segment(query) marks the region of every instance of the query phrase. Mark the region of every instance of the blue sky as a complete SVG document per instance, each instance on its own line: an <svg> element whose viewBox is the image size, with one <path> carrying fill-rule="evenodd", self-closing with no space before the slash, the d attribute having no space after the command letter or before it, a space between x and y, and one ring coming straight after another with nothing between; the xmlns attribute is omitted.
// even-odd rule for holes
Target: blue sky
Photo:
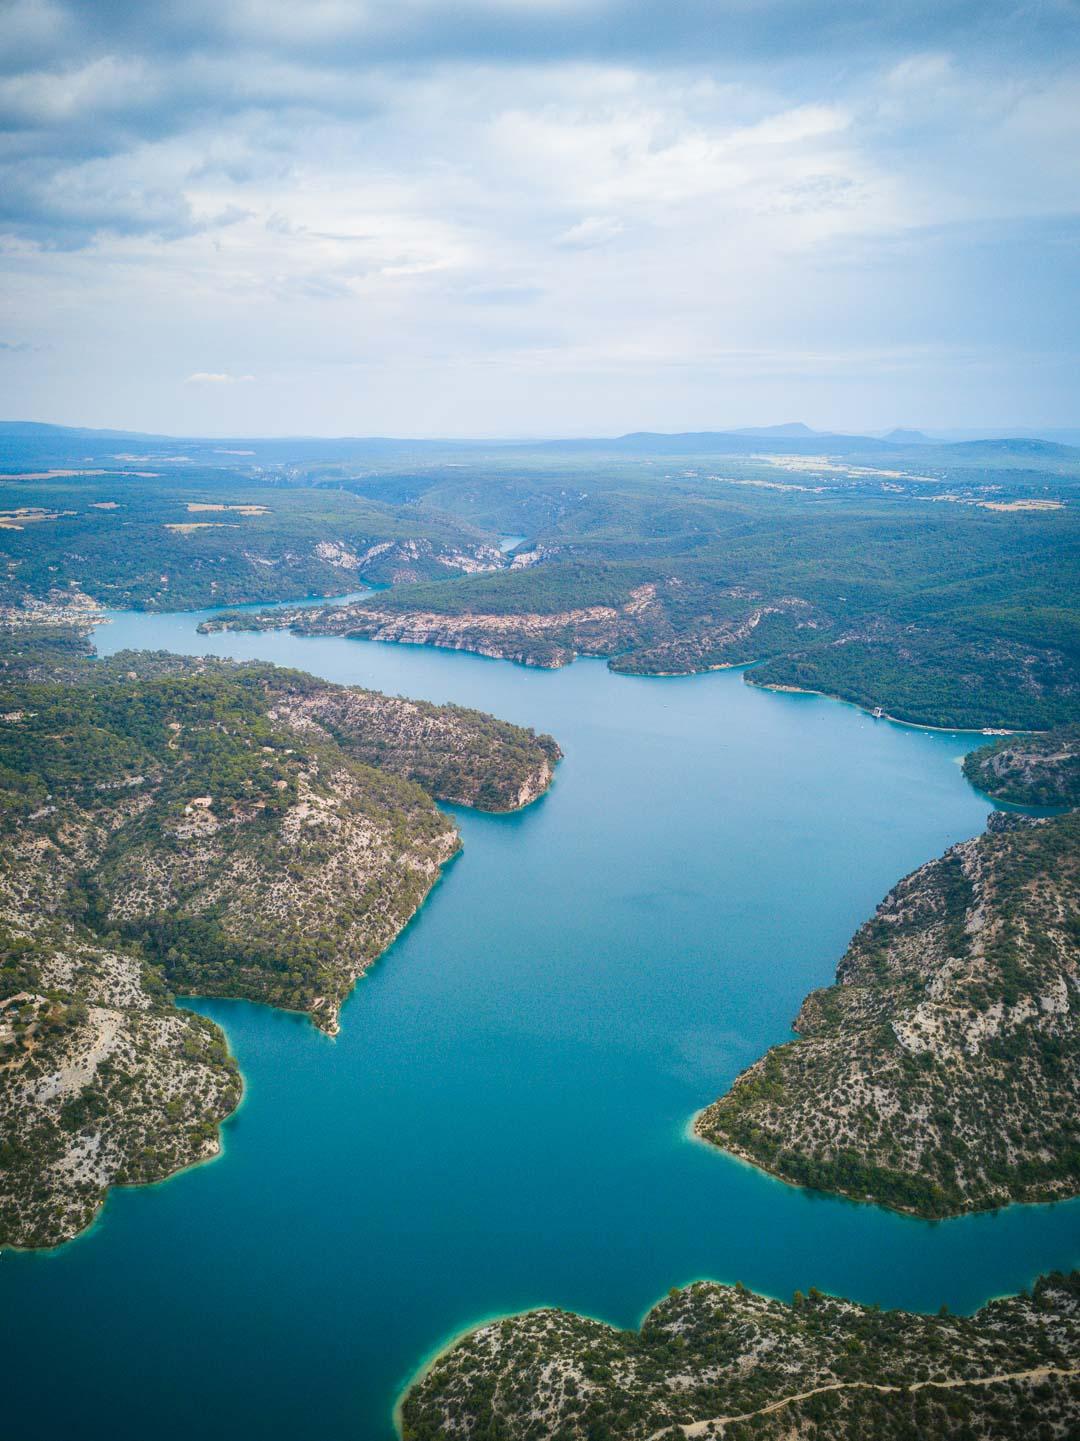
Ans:
<svg viewBox="0 0 1080 1441"><path fill-rule="evenodd" d="M778 0L267 0L0 0L0 410L4 417L209 434L549 435L714 427L799 419L824 427L1032 427L1080 424L1080 7L1072 0L1025 4Z"/></svg>

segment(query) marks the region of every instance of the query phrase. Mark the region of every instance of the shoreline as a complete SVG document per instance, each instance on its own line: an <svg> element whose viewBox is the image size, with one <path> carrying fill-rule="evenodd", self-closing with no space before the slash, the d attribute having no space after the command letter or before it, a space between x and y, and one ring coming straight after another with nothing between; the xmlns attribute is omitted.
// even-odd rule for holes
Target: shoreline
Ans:
<svg viewBox="0 0 1080 1441"><path fill-rule="evenodd" d="M619 656L573 651L567 660L545 663L460 645L449 645L432 641L414 641L343 634L329 636L296 630L284 623L278 626L262 626L246 631L241 628L221 627L223 633L254 634L286 630L300 638L324 639L333 638L378 644L412 646L468 655L536 670L559 670L580 660L602 660L614 676L641 679L683 679L730 670L745 670L744 683L775 693L819 696L852 707L873 718L909 728L944 734L984 736L988 742L996 737L1045 734L1045 731L1020 727L992 727L989 736L986 727L944 726L910 720L885 711L879 716L874 716L874 708L835 693L806 687L753 680L749 673L764 662L762 658L745 661L720 662L685 671L634 671L614 670L610 662ZM113 615L127 614L156 616L228 613L243 609L286 609L290 607L316 607L321 601L348 603L354 596L377 592L380 587L371 587L363 592L346 592L338 595L266 602L241 602L230 605L183 607L176 610L145 610L132 607L111 608L90 624L93 631L98 625L110 623ZM197 626L197 634L221 633L214 631L204 632Z"/></svg>
<svg viewBox="0 0 1080 1441"><path fill-rule="evenodd" d="M953 1219L963 1219L981 1213L968 1211L958 1213L954 1216L938 1218L922 1216L916 1211L888 1205L838 1191L821 1191L790 1179L771 1170L749 1155L716 1143L697 1133L695 1127L700 1111L690 1117L684 1128L686 1138L719 1152L740 1165L751 1167L758 1173L787 1186L831 1199L846 1201L853 1204L874 1205L880 1210L932 1224L937 1224L938 1220ZM394 1405L394 1424L399 1436L401 1435L400 1411L410 1391L444 1356L464 1339L477 1331L506 1319L548 1309L544 1306L533 1306L523 1311L499 1313L472 1323L455 1332L449 1339L442 1342L424 1357L411 1377L399 1392ZM762 684L746 676L745 683L756 685L758 689L797 694L817 695L858 709L868 716L873 714L867 707L833 694L792 686ZM689 678L694 675L706 674L713 670L747 668L754 663L730 663L708 668L704 671L671 673L656 672L652 673L612 672L617 675L628 675L638 679ZM933 726L904 720L891 715L881 717L896 725L948 734L983 736L982 729ZM455 650L459 653L469 653L476 659L509 659L501 656L486 656L479 651L468 652L462 647L444 647L432 645L434 650ZM426 893L418 908L401 929L404 930L417 916L429 897ZM574 655L574 659L604 660L603 656L595 657ZM1014 1204L1058 1204L1055 1202L1019 1202ZM375 644L401 644L404 642L384 641ZM162 1184L170 1176L152 1184ZM393 944L392 940L386 947L387 952ZM555 669L559 667L543 667L543 669ZM205 1164L204 1160L192 1164ZM299 1012L306 1015L310 1016L310 1012ZM511 664L523 664L511 660ZM217 1155L205 1159L217 1159ZM993 1210L1006 1209L999 1206ZM360 975L367 974L367 968ZM376 959L381 959L385 951ZM732 1284L721 1282L717 1284Z"/></svg>
<svg viewBox="0 0 1080 1441"><path fill-rule="evenodd" d="M767 1166L749 1153L732 1145L721 1145L696 1131L697 1120L709 1106L705 1106L693 1113L682 1131L686 1139L755 1172L791 1189L851 1204L872 1206L880 1210L930 1225L953 1219L960 1219L980 1213L975 1211L960 1212L950 1217L929 1217L909 1208L890 1205L866 1196L854 1195L848 1192L823 1190L792 1179ZM990 1214L1003 1208L987 1208L982 1214Z"/></svg>
<svg viewBox="0 0 1080 1441"><path fill-rule="evenodd" d="M173 996L172 1007L213 1020L225 1036L230 1055L236 1063L241 1089L236 1105L218 1120L215 1147L211 1153L191 1160L155 1180L108 1183L102 1200L89 1222L79 1230L49 1246L20 1246L16 1244L0 1244L0 1256L7 1251L50 1258L66 1251L72 1244L90 1236L100 1225L112 1190L149 1191L166 1184L188 1172L224 1159L226 1153L224 1127L235 1118L246 1101L248 1093L247 1081L232 1047L227 1029L221 1022L186 1002L218 1002L258 1006L308 1023L314 1031L333 1042L340 1032L340 1013L343 1006L354 994L357 984L378 964L383 960L405 931L417 918L443 877L443 872L461 853L463 846L458 832L458 845L450 856L439 864L438 871L415 909L384 947L354 978L347 993L334 1008L333 1029L320 1025L312 1011L295 1009L252 997L199 992L187 992Z"/></svg>
<svg viewBox="0 0 1080 1441"><path fill-rule="evenodd" d="M548 1310L603 1326L615 1333L633 1331L639 1334L647 1318L670 1294L670 1290L661 1293L648 1303L630 1327L581 1311L568 1309L551 1303L523 1307L516 1311L499 1311L462 1327L432 1349L409 1375L396 1394L392 1412L392 1422L399 1441L403 1441L403 1407L411 1390L423 1381L440 1360L467 1338L479 1331L506 1321L513 1321ZM787 1298L736 1280L721 1280L714 1276L698 1275L677 1284L673 1289L684 1292L699 1284L733 1290L741 1286L753 1296L784 1305L791 1305ZM683 1129L683 1134L761 1172L763 1168L705 1140L692 1132L693 1121L701 1112L697 1112ZM1019 1292L1010 1290L991 1294L983 1298L970 1310L951 1314L966 1317L977 1315L995 1301L1014 1297ZM920 1311L902 1307L881 1307L884 1311L913 1316L932 1317L936 1308ZM842 1302L852 1298L815 1286L823 1295ZM872 1308L876 1303L867 1301L853 1304ZM794 1187L799 1183L786 1182L783 1177L773 1176L777 1180Z"/></svg>
<svg viewBox="0 0 1080 1441"><path fill-rule="evenodd" d="M1080 1193L1048 1199L1011 1199L999 1205L969 1208L940 1216L928 1216L912 1208L892 1204L866 1196L839 1190L826 1190L793 1180L769 1167L748 1152L731 1145L722 1145L698 1133L695 1128L697 1120L709 1106L705 1106L692 1114L682 1131L684 1138L786 1187L831 1200L843 1201L849 1204L872 1207L880 1211L930 1226L936 1226L983 1216L995 1216L1013 1208L1050 1207L1080 1202Z"/></svg>
<svg viewBox="0 0 1080 1441"><path fill-rule="evenodd" d="M837 694L807 687L756 681L748 675L744 682L761 690L777 693L818 696L841 704L850 706L875 719L910 728L945 734L984 736L988 743L993 739L1004 736L1029 735L1041 735L1047 732L1027 729L993 728L989 735L985 727L941 726L907 720L884 711L880 716L875 715L873 709L861 703Z"/></svg>
<svg viewBox="0 0 1080 1441"><path fill-rule="evenodd" d="M508 1320L546 1310L561 1310L549 1303L529 1306L517 1311L497 1312L465 1325L440 1342L425 1355L396 1393L392 1411L392 1422L398 1438L402 1438L402 1409L409 1393L433 1368L441 1359L467 1337L484 1328Z"/></svg>
<svg viewBox="0 0 1080 1441"><path fill-rule="evenodd" d="M22 1246L12 1243L0 1244L0 1257L7 1252L49 1259L57 1258L61 1253L66 1254L71 1246L89 1238L104 1222L104 1216L113 1191L148 1192L171 1183L181 1176L222 1160L227 1152L225 1128L237 1116L248 1099L247 1081L230 1046L229 1053L237 1063L237 1074L240 1080L241 1090L236 1105L217 1122L217 1134L214 1150L209 1154L187 1162L157 1179L149 1181L111 1182L106 1186L104 1195L92 1218L85 1226L71 1235L48 1246ZM206 997L209 1000L224 998ZM228 1040L227 1032L221 1027Z"/></svg>

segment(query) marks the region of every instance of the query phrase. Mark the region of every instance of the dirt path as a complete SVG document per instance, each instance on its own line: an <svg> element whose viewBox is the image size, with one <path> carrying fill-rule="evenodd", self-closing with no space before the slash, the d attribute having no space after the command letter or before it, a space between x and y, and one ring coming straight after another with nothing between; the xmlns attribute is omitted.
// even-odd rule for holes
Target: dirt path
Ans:
<svg viewBox="0 0 1080 1441"><path fill-rule="evenodd" d="M687 1438L705 1436L712 1427L747 1421L755 1417L776 1412L791 1404L805 1400L820 1394L847 1389L865 1389L887 1394L896 1394L905 1390L912 1391L933 1387L944 1389L992 1385L1017 1380L1042 1380L1052 1376L1069 1377L1080 1376L1080 1368L1060 1368L1048 1366L1016 1372L996 1374L978 1378L916 1381L904 1386L893 1384L880 1384L861 1381L831 1383L785 1397L748 1413L715 1417L691 1423L673 1423ZM649 1437L647 1441L661 1441L673 1428L669 1425Z"/></svg>

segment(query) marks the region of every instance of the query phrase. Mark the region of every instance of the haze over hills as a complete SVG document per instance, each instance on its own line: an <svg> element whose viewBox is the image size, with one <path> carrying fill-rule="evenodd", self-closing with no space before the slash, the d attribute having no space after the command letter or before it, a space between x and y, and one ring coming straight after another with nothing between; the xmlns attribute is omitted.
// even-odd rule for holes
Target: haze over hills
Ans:
<svg viewBox="0 0 1080 1441"><path fill-rule="evenodd" d="M418 438L403 436L298 436L290 437L168 435L127 430L74 427L40 422L13 420L0 422L0 440L12 453L0 456L0 469L23 460L36 447L45 458L76 441L92 447L95 443L119 441L155 446L198 446L203 462L210 456L236 457L235 446L256 446L260 454L294 452L307 458L318 449L329 455L528 450L543 453L590 454L745 454L748 449L769 453L805 455L856 455L932 447L960 457L979 446L998 456L1007 453L1063 459L1080 458L1080 430L1054 430L1038 436L1030 432L935 435L901 426L881 435L816 430L802 422L706 431L670 432L636 431L614 436L548 438ZM130 456L112 454L108 458L130 460Z"/></svg>

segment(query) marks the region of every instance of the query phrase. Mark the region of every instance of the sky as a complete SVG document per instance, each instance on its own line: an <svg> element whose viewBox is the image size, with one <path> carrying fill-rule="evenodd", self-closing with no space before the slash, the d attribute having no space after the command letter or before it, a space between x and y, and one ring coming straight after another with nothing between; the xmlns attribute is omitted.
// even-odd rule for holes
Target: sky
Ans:
<svg viewBox="0 0 1080 1441"><path fill-rule="evenodd" d="M203 435L547 436L700 429L802 420L822 428L1073 426L1080 424L1080 0L223 0L0 0L0 417Z"/></svg>

